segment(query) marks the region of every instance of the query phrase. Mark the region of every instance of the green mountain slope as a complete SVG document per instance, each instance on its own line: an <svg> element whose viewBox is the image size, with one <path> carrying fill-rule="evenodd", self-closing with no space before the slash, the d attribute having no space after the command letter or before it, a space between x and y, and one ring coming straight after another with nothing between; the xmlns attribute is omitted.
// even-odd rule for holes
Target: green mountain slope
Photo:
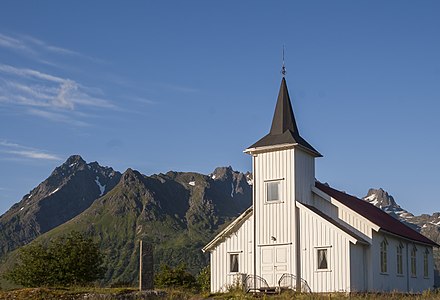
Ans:
<svg viewBox="0 0 440 300"><path fill-rule="evenodd" d="M230 168L219 168L210 176L194 173L171 172L150 176L145 176L136 171L129 169L123 174L118 184L104 196L98 199L86 210L71 220L40 236L37 240L43 242L73 230L82 232L90 236L98 242L105 255L106 274L105 283L126 282L136 282L138 263L137 247L139 239L150 242L154 245L154 258L156 270L163 263L171 265L186 263L190 271L195 273L208 264L208 255L201 253L201 248L228 222L251 205L251 188L246 181L246 175L234 171Z"/></svg>
<svg viewBox="0 0 440 300"><path fill-rule="evenodd" d="M30 242L41 234L46 232L62 224L76 216L85 210L98 198L110 190L119 182L121 174L108 167L103 167L95 162L87 164L79 155L73 155L64 163L53 171L51 175L28 194L23 197L21 201L15 204L4 214L0 218L0 259L7 253Z"/></svg>

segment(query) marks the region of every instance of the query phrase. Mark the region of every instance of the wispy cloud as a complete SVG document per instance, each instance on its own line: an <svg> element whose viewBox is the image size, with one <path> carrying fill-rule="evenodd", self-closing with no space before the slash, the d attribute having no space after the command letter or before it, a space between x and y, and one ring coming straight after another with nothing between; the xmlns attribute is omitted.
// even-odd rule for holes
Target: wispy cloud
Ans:
<svg viewBox="0 0 440 300"><path fill-rule="evenodd" d="M58 156L47 151L42 150L17 144L16 143L12 143L6 140L0 140L0 152L4 154L9 155L9 158L14 159L20 158L40 160L50 160L59 161L63 160Z"/></svg>
<svg viewBox="0 0 440 300"><path fill-rule="evenodd" d="M32 56L39 59L43 64L45 61L50 64L53 62L47 61L42 57L52 55L68 56L81 58L89 60L96 62L104 62L100 59L88 56L76 51L58 46L52 45L44 41L28 35L10 34L0 33L0 47L9 49L10 50Z"/></svg>
<svg viewBox="0 0 440 300"><path fill-rule="evenodd" d="M34 159L52 160L56 160L57 161L62 160L59 157L51 154L34 151L26 150L17 151L11 150L12 151L7 151L7 153L15 154L16 155L27 158Z"/></svg>
<svg viewBox="0 0 440 300"><path fill-rule="evenodd" d="M84 108L88 107L106 109L118 109L115 105L102 97L104 93L99 89L82 85L72 79L66 78L27 68L18 68L10 65L0 64L0 102L5 104L28 107L27 113L57 122L63 122L81 126L85 124L84 122L74 122L74 117L82 116L80 114L72 115L69 117L66 115L70 112L78 111L78 108Z"/></svg>
<svg viewBox="0 0 440 300"><path fill-rule="evenodd" d="M83 126L87 126L91 125L86 122L74 119L62 113L49 112L47 111L36 109L28 109L26 112L27 114L40 117L54 122L65 123L76 126L85 127Z"/></svg>
<svg viewBox="0 0 440 300"><path fill-rule="evenodd" d="M15 50L24 51L29 52L30 50L23 42L16 38L11 37L0 33L0 47L7 48Z"/></svg>

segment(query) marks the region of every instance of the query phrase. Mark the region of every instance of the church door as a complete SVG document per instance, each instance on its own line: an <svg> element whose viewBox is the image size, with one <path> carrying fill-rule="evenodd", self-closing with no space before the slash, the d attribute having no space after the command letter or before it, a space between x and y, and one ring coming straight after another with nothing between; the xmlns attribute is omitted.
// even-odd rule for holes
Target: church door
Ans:
<svg viewBox="0 0 440 300"><path fill-rule="evenodd" d="M270 287L278 286L278 282L282 275L286 273L290 273L289 262L289 245L282 245L278 246L261 246L261 275L267 282Z"/></svg>

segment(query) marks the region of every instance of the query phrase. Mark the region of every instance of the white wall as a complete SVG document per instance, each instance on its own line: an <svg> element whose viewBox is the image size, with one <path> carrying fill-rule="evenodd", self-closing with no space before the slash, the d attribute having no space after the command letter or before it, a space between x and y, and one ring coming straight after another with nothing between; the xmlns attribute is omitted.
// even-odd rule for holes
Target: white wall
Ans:
<svg viewBox="0 0 440 300"><path fill-rule="evenodd" d="M255 190L254 209L257 227L257 245L280 244L290 243L293 241L294 225L294 188L293 184L294 152L293 148L282 150L260 153L255 156L254 186ZM282 200L278 202L266 202L266 182L272 180L279 180L281 181L281 190ZM276 238L275 242L272 237Z"/></svg>
<svg viewBox="0 0 440 300"><path fill-rule="evenodd" d="M311 205L313 204L312 198L312 194L311 190L315 183L315 158L309 154L299 149L295 149L294 152L295 159L295 163L294 167L295 169L294 180L295 196L295 200L304 203Z"/></svg>
<svg viewBox="0 0 440 300"><path fill-rule="evenodd" d="M300 208L300 228L301 268L301 275L308 283L313 292L327 292L331 291L342 292L346 292L350 291L350 270L349 266L350 258L350 242L348 237L339 229L306 208ZM317 267L317 247L324 247L329 245L329 263L330 269L327 271L320 271Z"/></svg>
<svg viewBox="0 0 440 300"><path fill-rule="evenodd" d="M210 255L211 263L211 292L225 292L228 287L236 283L237 278L241 278L241 274L253 274L253 220L252 215L240 226L237 231L233 233L220 243L212 250ZM239 253L239 274L231 273L229 271L229 253Z"/></svg>
<svg viewBox="0 0 440 300"><path fill-rule="evenodd" d="M369 247L368 245L350 243L350 269L351 267L350 276L350 288L349 288L351 292L363 292L367 290L367 274L368 276L367 261L366 252Z"/></svg>
<svg viewBox="0 0 440 300"><path fill-rule="evenodd" d="M380 232L378 233L374 232L373 243L371 249L373 280L370 291L390 291L413 292L421 292L428 289L432 289L434 284L434 274L432 252L432 247L419 244L415 244L417 249L416 260L417 272L416 277L411 277L411 250L414 244L405 240L392 235L385 234ZM385 236L388 243L387 254L387 273L384 274L380 272L380 244L383 240ZM397 252L396 248L400 243L403 243L403 275L397 275ZM426 279L423 273L423 254L427 246L430 253L428 257L429 275Z"/></svg>

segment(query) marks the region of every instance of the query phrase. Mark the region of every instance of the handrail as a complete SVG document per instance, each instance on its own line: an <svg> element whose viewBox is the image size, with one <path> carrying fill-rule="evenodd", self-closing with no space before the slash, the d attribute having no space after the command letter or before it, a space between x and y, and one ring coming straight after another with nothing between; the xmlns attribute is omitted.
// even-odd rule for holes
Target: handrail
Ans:
<svg viewBox="0 0 440 300"><path fill-rule="evenodd" d="M297 286L296 285L296 276L293 274L284 273L286 274L283 274L278 282L279 287L282 289L289 289L297 291L296 290ZM305 293L311 293L311 289L306 280L305 280L301 278L301 290L298 292Z"/></svg>

